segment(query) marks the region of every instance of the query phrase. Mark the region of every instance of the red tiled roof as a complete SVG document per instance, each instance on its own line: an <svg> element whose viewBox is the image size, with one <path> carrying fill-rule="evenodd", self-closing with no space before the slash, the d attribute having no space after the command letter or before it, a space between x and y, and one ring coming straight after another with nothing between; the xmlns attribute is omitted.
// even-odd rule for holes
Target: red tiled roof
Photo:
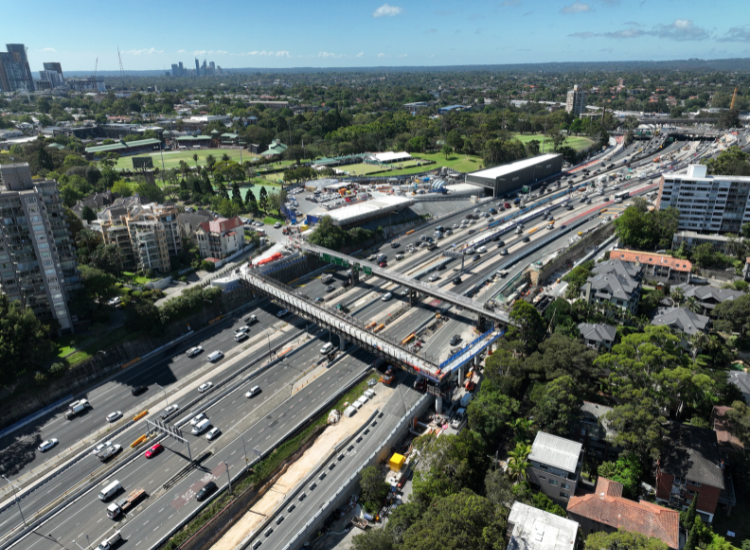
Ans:
<svg viewBox="0 0 750 550"><path fill-rule="evenodd" d="M646 536L660 539L672 549L677 549L679 545L679 513L652 503L643 501L637 502L621 497L622 485L616 482L600 477L597 484L595 493L579 497L571 497L567 507L567 512L619 529L640 533Z"/></svg>
<svg viewBox="0 0 750 550"><path fill-rule="evenodd" d="M221 218L201 223L200 226L205 232L222 233L243 225L239 217L235 217L230 219L225 218Z"/></svg>
<svg viewBox="0 0 750 550"><path fill-rule="evenodd" d="M676 271L685 272L690 272L692 269L692 264L689 260L684 260L667 256L623 249L613 249L610 254L610 259L617 259L628 262L645 264L650 265L659 265L670 268Z"/></svg>

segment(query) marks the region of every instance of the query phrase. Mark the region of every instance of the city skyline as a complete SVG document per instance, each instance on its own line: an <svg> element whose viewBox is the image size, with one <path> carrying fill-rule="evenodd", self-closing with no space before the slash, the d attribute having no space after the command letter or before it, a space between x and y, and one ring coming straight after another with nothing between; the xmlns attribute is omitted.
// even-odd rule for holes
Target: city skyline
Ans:
<svg viewBox="0 0 750 550"><path fill-rule="evenodd" d="M31 1L37 17L27 18L29 4L6 3L3 10L9 20L14 22L4 38L5 43L26 43L32 72L38 71L52 56L70 71L93 71L97 58L99 71L119 70L118 46L125 70L169 70L173 63L191 64L194 57L209 57L225 69L252 67L263 68L408 66L558 62L565 61L615 61L750 57L750 27L739 25L725 13L742 12L744 6L737 0L728 0L719 11L708 4L691 1L676 3L649 3L642 0L506 0L491 4L470 0L458 6L442 1L419 0L360 3L333 2L293 3L281 19L271 5L250 6L233 0L222 5L222 11L234 14L217 26L205 26L205 17L189 17L174 30L166 24L156 33L141 25L120 34L110 26L118 8L107 5L86 11L87 34L70 33L71 25L79 24L66 7L47 0ZM168 21L174 17L174 5L135 5L136 10L147 10L152 20ZM199 0L189 0L179 6L186 13L204 13L209 6ZM35 30L45 28L43 43Z"/></svg>

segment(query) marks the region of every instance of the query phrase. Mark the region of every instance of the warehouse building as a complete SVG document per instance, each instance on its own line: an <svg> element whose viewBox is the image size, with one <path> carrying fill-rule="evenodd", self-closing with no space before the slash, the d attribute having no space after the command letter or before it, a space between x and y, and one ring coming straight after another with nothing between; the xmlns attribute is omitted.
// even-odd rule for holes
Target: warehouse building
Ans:
<svg viewBox="0 0 750 550"><path fill-rule="evenodd" d="M383 196L378 198L332 210L326 210L322 208L315 209L307 214L307 224L312 225L317 224L324 216L329 216L335 225L345 228L361 225L372 220L384 217L391 213L404 209L414 204L412 199L394 196Z"/></svg>
<svg viewBox="0 0 750 550"><path fill-rule="evenodd" d="M563 158L561 154L550 153L498 166L467 174L465 182L471 184L479 185L485 189L485 195L497 197L510 193L519 189L523 186L533 184L538 181L560 172L562 168Z"/></svg>

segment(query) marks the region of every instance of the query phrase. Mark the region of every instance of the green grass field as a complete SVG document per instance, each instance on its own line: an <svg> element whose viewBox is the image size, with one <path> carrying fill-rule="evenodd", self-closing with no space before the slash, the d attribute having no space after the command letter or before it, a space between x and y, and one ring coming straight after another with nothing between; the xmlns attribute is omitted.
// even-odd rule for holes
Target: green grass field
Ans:
<svg viewBox="0 0 750 550"><path fill-rule="evenodd" d="M198 162L200 166L204 166L207 155L213 155L216 160L220 161L225 152L232 160L239 162L241 150L235 149L203 149L201 150L167 151L163 152L164 168L169 169L178 167L180 160L184 160L189 166L194 167L196 162L193 159L193 153L198 155ZM120 158L115 166L117 170L125 169L132 170L132 156ZM153 158L154 167L162 168L162 161L161 154L157 152L147 155L135 155L139 157L148 156ZM244 162L258 156L242 150L242 161Z"/></svg>
<svg viewBox="0 0 750 550"><path fill-rule="evenodd" d="M543 139L544 141L544 146L542 150L543 153L553 152L553 147L554 145L551 139L540 134L514 134L514 137L525 144L533 140L539 141L541 146ZM571 147L576 150L580 150L593 144L593 141L585 137L571 136L566 139L563 145Z"/></svg>

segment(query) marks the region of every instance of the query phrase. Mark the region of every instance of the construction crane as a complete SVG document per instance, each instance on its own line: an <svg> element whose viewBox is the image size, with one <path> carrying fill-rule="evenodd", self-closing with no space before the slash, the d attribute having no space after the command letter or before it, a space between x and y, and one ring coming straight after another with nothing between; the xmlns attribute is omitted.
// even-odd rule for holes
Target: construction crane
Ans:
<svg viewBox="0 0 750 550"><path fill-rule="evenodd" d="M734 90L734 91L730 106L730 110L734 109L738 89L737 85Z"/></svg>
<svg viewBox="0 0 750 550"><path fill-rule="evenodd" d="M119 46L117 47L119 63L120 75L122 78L124 75L124 70L121 58L120 49L119 51Z"/></svg>

